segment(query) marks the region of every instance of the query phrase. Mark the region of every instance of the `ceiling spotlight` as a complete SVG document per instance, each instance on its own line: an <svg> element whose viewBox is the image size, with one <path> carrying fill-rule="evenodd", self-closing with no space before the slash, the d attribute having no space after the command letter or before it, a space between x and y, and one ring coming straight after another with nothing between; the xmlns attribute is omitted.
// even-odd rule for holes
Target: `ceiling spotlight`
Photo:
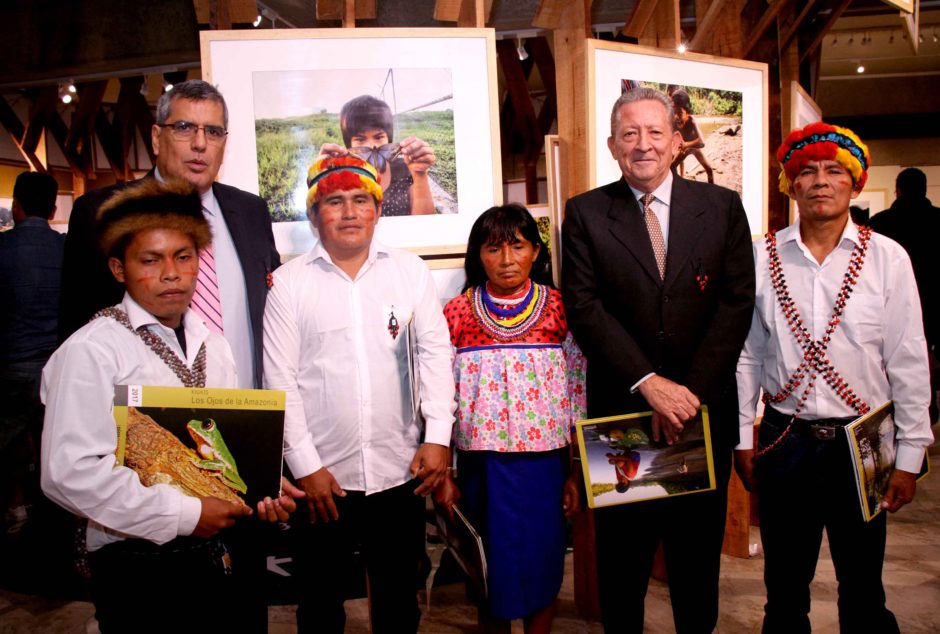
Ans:
<svg viewBox="0 0 940 634"><path fill-rule="evenodd" d="M858 65L856 71L859 74L863 74L865 71L865 67L862 63L858 63Z"/></svg>
<svg viewBox="0 0 940 634"><path fill-rule="evenodd" d="M892 32L889 37L889 44L893 44L894 40L894 36L893 32Z"/></svg>
<svg viewBox="0 0 940 634"><path fill-rule="evenodd" d="M255 28L259 27L262 21L263 17L261 14L258 14L252 24Z"/></svg>
<svg viewBox="0 0 940 634"><path fill-rule="evenodd" d="M935 29L934 30L932 36L932 42L934 43L938 43L938 36Z"/></svg>
<svg viewBox="0 0 940 634"><path fill-rule="evenodd" d="M163 83L163 89L164 93L170 92L173 88L173 84L166 80L164 80Z"/></svg>
<svg viewBox="0 0 940 634"><path fill-rule="evenodd" d="M74 84L70 82L63 82L58 85L58 98L65 104L70 104L73 100L73 95L76 91Z"/></svg>
<svg viewBox="0 0 940 634"><path fill-rule="evenodd" d="M517 50L518 59L521 61L528 59L529 55L524 45L521 37L517 36L517 45L516 52Z"/></svg>
<svg viewBox="0 0 940 634"><path fill-rule="evenodd" d="M924 40L923 34L919 34L918 38L918 42L923 44Z"/></svg>
<svg viewBox="0 0 940 634"><path fill-rule="evenodd" d="M848 41L848 45L852 45L854 41L854 34L855 33L851 34L849 39Z"/></svg>
<svg viewBox="0 0 940 634"><path fill-rule="evenodd" d="M832 42L832 46L836 46L838 43L838 41L837 36L834 35Z"/></svg>
<svg viewBox="0 0 940 634"><path fill-rule="evenodd" d="M688 51L687 46L685 42L681 42L677 47L677 52L681 54L684 54Z"/></svg>
<svg viewBox="0 0 940 634"><path fill-rule="evenodd" d="M73 82L70 81L67 86L67 89L69 93L75 94L77 91L76 87Z"/></svg>

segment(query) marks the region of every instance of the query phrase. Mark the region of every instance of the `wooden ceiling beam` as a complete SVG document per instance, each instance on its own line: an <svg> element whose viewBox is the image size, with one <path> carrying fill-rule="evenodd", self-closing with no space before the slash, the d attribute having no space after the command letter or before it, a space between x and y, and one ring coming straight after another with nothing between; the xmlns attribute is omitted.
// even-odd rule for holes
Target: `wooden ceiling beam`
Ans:
<svg viewBox="0 0 940 634"><path fill-rule="evenodd" d="M377 19L376 0L316 0L316 20L342 20L344 26L354 26L355 19ZM353 11L353 17L349 17L350 5ZM349 24L350 20L354 24Z"/></svg>
<svg viewBox="0 0 940 634"><path fill-rule="evenodd" d="M640 39L646 31L655 13L659 0L637 0L627 20L622 32L626 36Z"/></svg>
<svg viewBox="0 0 940 634"><path fill-rule="evenodd" d="M781 33L780 38L780 48L785 50L800 30L809 15L811 10L817 0L806 0L805 4L803 8L786 30Z"/></svg>
<svg viewBox="0 0 940 634"><path fill-rule="evenodd" d="M801 65L806 59L815 54L817 50L821 45L824 38L849 5L851 4L852 0L839 0L833 8L824 22L815 33L808 37L806 44L801 41L799 61ZM821 15L818 11L816 15Z"/></svg>
<svg viewBox="0 0 940 634"><path fill-rule="evenodd" d="M29 167L35 171L46 172L46 167L43 162L35 152L29 150L23 146L22 142L26 129L22 122L7 101L5 96L0 95L0 123L7 132L11 140L17 148Z"/></svg>
<svg viewBox="0 0 940 634"><path fill-rule="evenodd" d="M579 31L583 30L585 38L591 37L590 8L593 0L577 0L577 5L570 0L539 0L532 23L535 27L553 30L568 28L569 24L565 20L574 8L579 13L586 10L587 19L579 21L574 27Z"/></svg>
<svg viewBox="0 0 940 634"><path fill-rule="evenodd" d="M774 0L772 4L768 7L754 28L749 29L751 35L743 47L743 59L749 59L754 50L770 26L775 24L777 18L780 12L791 0Z"/></svg>
<svg viewBox="0 0 940 634"><path fill-rule="evenodd" d="M695 51L703 50L706 44L706 39L713 34L713 29L719 16L727 3L727 0L712 0L701 20L696 19L696 31L689 43L690 50Z"/></svg>
<svg viewBox="0 0 940 634"><path fill-rule="evenodd" d="M87 177L92 177L94 172L93 147L92 141L95 128L95 120L102 104L104 94L107 87L107 80L85 83L79 87L78 96L78 105L73 113L69 130L63 149L67 157L71 155L76 162L81 166L83 174Z"/></svg>

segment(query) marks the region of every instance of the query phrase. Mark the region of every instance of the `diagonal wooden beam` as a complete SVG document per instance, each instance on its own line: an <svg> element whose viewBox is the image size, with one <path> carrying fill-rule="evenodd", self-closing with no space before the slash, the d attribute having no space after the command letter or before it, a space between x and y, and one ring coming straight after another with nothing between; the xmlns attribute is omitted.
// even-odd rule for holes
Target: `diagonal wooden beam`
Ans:
<svg viewBox="0 0 940 634"><path fill-rule="evenodd" d="M800 30L814 5L816 0L806 0L804 7L789 26L786 31L781 32L780 39L780 50L785 49L791 42Z"/></svg>
<svg viewBox="0 0 940 634"><path fill-rule="evenodd" d="M538 128L541 139L539 145L540 150L544 142L544 136L549 133L557 117L557 101L556 70L554 58L546 37L535 37L528 41L531 57L540 74L545 90L545 100L538 114Z"/></svg>
<svg viewBox="0 0 940 634"><path fill-rule="evenodd" d="M696 29L695 34L689 43L689 48L694 51L701 50L705 43L705 39L712 34L712 30L720 14L728 0L712 0L709 6L701 20L696 20Z"/></svg>
<svg viewBox="0 0 940 634"><path fill-rule="evenodd" d="M23 147L22 140L27 130L13 109L9 104L4 96L0 96L0 123L6 130L12 141L31 169L42 172L47 172L46 168L43 162L35 152Z"/></svg>
<svg viewBox="0 0 940 634"><path fill-rule="evenodd" d="M532 22L533 26L540 28L555 30L569 27L564 20L569 14L575 4L570 0L539 0ZM586 37L591 37L590 22L590 6L594 0L577 0L577 5L583 5L588 17L585 23L576 25L579 31L583 29ZM577 10L581 12L581 7L577 6Z"/></svg>
<svg viewBox="0 0 940 634"><path fill-rule="evenodd" d="M749 59L755 48L769 27L774 24L782 8L791 1L789 0L774 0L764 13L754 28L750 30L751 34L744 46L743 53L743 59Z"/></svg>
<svg viewBox="0 0 940 634"><path fill-rule="evenodd" d="M812 35L804 49L801 45L800 60L801 65L808 57L814 54L821 45L824 38L850 4L852 0L839 0L838 4L834 7L824 23L820 26L816 33Z"/></svg>
<svg viewBox="0 0 940 634"><path fill-rule="evenodd" d="M656 11L659 0L637 0L627 20L622 32L626 36L639 39L646 31Z"/></svg>
<svg viewBox="0 0 940 634"><path fill-rule="evenodd" d="M64 151L78 157L82 155L86 145L90 145L94 130L96 115L101 106L107 85L107 79L83 84L79 87L78 96L78 104L72 115L70 128L65 142Z"/></svg>

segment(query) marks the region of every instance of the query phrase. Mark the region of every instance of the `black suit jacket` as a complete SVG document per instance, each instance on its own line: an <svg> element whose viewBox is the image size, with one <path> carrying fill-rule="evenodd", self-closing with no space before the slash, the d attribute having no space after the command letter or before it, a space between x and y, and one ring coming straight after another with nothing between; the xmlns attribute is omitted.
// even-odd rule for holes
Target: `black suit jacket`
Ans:
<svg viewBox="0 0 940 634"><path fill-rule="evenodd" d="M737 399L734 375L737 360L750 326L754 301L754 269L750 229L738 194L724 188L673 177L665 280L660 280L642 210L624 179L569 199L563 229L563 296L570 328L588 360L587 394L590 417L622 414L650 409L640 393L630 394L630 387L651 371L684 385L709 406L713 441L728 449L738 443Z"/></svg>
<svg viewBox="0 0 940 634"><path fill-rule="evenodd" d="M107 259L98 247L95 235L95 218L97 211L104 202L127 185L119 184L90 192L76 200L69 221L69 229L66 239L62 283L62 295L59 324L60 340L65 339L89 320L94 313L102 308L120 303L125 288L115 280L107 265ZM262 370L263 316L267 291L267 277L281 262L275 246L270 217L266 203L260 197L221 183L213 183L213 191L232 238L244 273L253 341L253 360L256 387L261 387ZM143 178L154 177L152 172Z"/></svg>

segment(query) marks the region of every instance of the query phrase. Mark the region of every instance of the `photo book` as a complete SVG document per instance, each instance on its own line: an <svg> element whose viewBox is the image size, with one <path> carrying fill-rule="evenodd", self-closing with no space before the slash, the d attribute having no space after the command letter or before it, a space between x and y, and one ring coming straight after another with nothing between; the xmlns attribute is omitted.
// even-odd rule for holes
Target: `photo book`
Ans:
<svg viewBox="0 0 940 634"><path fill-rule="evenodd" d="M435 514L438 530L443 541L460 567L467 576L469 581L484 600L488 595L488 578L486 558L482 539L476 530L455 504L452 519L444 509L438 507Z"/></svg>
<svg viewBox="0 0 940 634"><path fill-rule="evenodd" d="M884 498L894 468L896 456L896 427L893 417L893 401L888 401L845 426L861 511L865 522L869 521L882 512L881 504ZM929 468L926 455L918 479L924 478Z"/></svg>
<svg viewBox="0 0 940 634"><path fill-rule="evenodd" d="M651 412L582 420L577 423L577 433L588 504L592 508L637 502L711 490L716 488L707 407L702 406L694 418L686 422L677 440L670 446L661 435L659 442L653 440Z"/></svg>
<svg viewBox="0 0 940 634"><path fill-rule="evenodd" d="M117 462L135 470L145 486L162 483L169 484L194 497L210 496L255 507L257 502L268 496L275 498L279 495L282 466L285 396L283 391L140 386L136 385L116 385L115 389L114 416L118 430Z"/></svg>

